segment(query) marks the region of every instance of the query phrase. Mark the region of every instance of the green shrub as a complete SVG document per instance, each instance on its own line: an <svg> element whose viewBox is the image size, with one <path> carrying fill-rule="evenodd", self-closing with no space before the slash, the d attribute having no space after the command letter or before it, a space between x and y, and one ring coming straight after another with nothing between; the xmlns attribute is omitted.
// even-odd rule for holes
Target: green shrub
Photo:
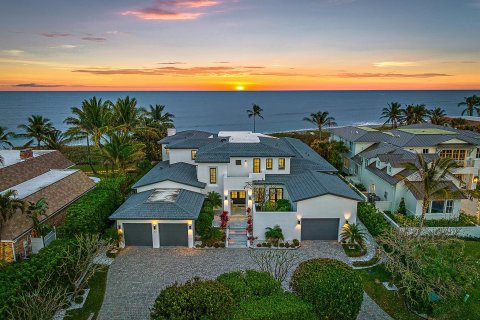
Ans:
<svg viewBox="0 0 480 320"><path fill-rule="evenodd" d="M369 203L359 203L358 205L357 216L362 222L373 236L377 236L381 234L385 231L391 227L384 218L382 213L378 211L374 205Z"/></svg>
<svg viewBox="0 0 480 320"><path fill-rule="evenodd" d="M245 271L241 271L226 273L219 276L217 280L230 290L236 299L243 300L254 297L261 297L282 293L281 284L273 278L270 273L251 270L247 270Z"/></svg>
<svg viewBox="0 0 480 320"><path fill-rule="evenodd" d="M107 179L100 182L95 189L89 192L74 203L68 208L63 223L57 229L58 236L62 238L71 238L80 233L103 233L110 223L108 219L115 209L120 205L123 200L123 195L121 189L125 180L123 176L112 179Z"/></svg>
<svg viewBox="0 0 480 320"><path fill-rule="evenodd" d="M66 146L62 151L66 158L67 158L74 163L78 165L87 164L89 159L87 150L87 146ZM91 146L90 148L92 164L103 164L104 160L100 148L95 146Z"/></svg>
<svg viewBox="0 0 480 320"><path fill-rule="evenodd" d="M274 295L256 298L251 298L240 302L238 309L234 313L232 319L237 320L312 320L316 319L315 315L312 310L312 306L290 293L283 293Z"/></svg>
<svg viewBox="0 0 480 320"><path fill-rule="evenodd" d="M284 199L280 199L275 202L275 210L278 211L284 212L291 211L291 204L289 200Z"/></svg>
<svg viewBox="0 0 480 320"><path fill-rule="evenodd" d="M220 228L216 227L211 227L209 228L208 228L204 235L202 237L202 242L206 244L208 245L206 246L211 246L216 244L223 239L224 235L223 231Z"/></svg>
<svg viewBox="0 0 480 320"><path fill-rule="evenodd" d="M196 233L202 237L204 237L208 231L212 226L213 217L210 213L203 211L201 212L200 212L199 216L195 222L195 227Z"/></svg>
<svg viewBox="0 0 480 320"><path fill-rule="evenodd" d="M65 254L69 248L73 247L74 242L69 240L56 240L47 247L43 249L36 255L32 255L31 259L16 263L9 266L0 273L0 319L9 319L8 311L20 305L19 297L27 290L31 290L33 286L37 285L40 279L49 276L49 281L48 285L52 286L59 286L67 289L69 283L66 277L61 271L61 267L65 260L64 259Z"/></svg>
<svg viewBox="0 0 480 320"><path fill-rule="evenodd" d="M268 227L266 228L265 237L269 242L275 245L278 245L279 241L284 239L283 231L279 225L275 225L272 229L272 227Z"/></svg>
<svg viewBox="0 0 480 320"><path fill-rule="evenodd" d="M403 214L401 215L406 215L407 213L406 205L405 202L404 198L401 198L401 200L399 204L398 213Z"/></svg>
<svg viewBox="0 0 480 320"><path fill-rule="evenodd" d="M212 280L206 281L196 278L181 285L176 283L168 287L161 291L155 302L151 312L151 319L229 319L232 313L234 305L234 301L230 290L220 283Z"/></svg>
<svg viewBox="0 0 480 320"><path fill-rule="evenodd" d="M294 272L290 284L293 290L301 299L312 304L314 311L320 319L328 319L345 320L356 319L360 309L363 299L363 291L361 279L357 273L346 264L337 260L327 259L311 259L301 263Z"/></svg>

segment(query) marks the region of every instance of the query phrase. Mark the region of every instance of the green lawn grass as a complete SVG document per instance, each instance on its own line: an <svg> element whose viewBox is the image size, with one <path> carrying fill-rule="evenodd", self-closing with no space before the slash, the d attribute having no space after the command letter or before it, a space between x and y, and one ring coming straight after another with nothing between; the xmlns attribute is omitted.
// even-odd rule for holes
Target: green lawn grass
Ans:
<svg viewBox="0 0 480 320"><path fill-rule="evenodd" d="M66 319L85 320L89 319L90 314L94 312L94 317L91 319L96 319L101 306L103 302L105 292L108 267L101 267L92 277L88 283L88 288L90 288L89 294L83 308L67 312Z"/></svg>

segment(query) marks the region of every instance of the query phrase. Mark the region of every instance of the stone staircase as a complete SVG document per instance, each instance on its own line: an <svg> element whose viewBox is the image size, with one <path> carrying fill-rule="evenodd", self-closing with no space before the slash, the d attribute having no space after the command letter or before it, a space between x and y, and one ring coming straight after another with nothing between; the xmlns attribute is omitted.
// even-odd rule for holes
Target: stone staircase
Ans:
<svg viewBox="0 0 480 320"><path fill-rule="evenodd" d="M247 248L248 241L246 228L247 226L247 216L241 215L242 216L231 215L228 225L229 229L228 246L230 248Z"/></svg>

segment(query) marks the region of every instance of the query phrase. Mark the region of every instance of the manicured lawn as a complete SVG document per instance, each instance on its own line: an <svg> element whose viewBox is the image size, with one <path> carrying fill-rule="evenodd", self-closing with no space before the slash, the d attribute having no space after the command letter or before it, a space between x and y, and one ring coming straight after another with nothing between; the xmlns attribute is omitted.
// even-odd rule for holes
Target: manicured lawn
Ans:
<svg viewBox="0 0 480 320"><path fill-rule="evenodd" d="M103 302L105 292L108 267L103 267L96 272L90 280L88 286L90 290L87 300L82 309L68 311L66 319L73 319L78 320L89 319L90 314L94 314L92 319L96 319L99 311Z"/></svg>
<svg viewBox="0 0 480 320"><path fill-rule="evenodd" d="M342 244L342 246L346 254L350 257L360 257L364 255L365 255L366 251L362 250L357 246L353 246L353 249L351 245L346 244Z"/></svg>

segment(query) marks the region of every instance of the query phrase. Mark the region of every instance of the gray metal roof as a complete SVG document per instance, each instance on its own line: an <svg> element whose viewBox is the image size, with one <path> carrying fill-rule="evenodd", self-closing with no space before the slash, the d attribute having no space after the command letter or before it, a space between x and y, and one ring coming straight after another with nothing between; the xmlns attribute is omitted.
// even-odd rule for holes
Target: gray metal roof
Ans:
<svg viewBox="0 0 480 320"><path fill-rule="evenodd" d="M432 198L436 200L451 199L466 199L466 197L460 189L451 181L445 181L441 182L438 191L441 188L445 188L447 191L443 194L438 194ZM411 181L406 184L408 188L417 200L422 200L424 196L424 188L422 182L418 181Z"/></svg>
<svg viewBox="0 0 480 320"><path fill-rule="evenodd" d="M389 134L369 127L349 126L342 127L327 129L332 133L346 140L354 142L381 142L388 141L391 137Z"/></svg>
<svg viewBox="0 0 480 320"><path fill-rule="evenodd" d="M136 188L160 182L165 181L171 181L196 187L203 188L207 185L206 184L198 181L197 176L196 166L186 163L181 162L170 165L168 161L160 162L148 172L138 181L131 188Z"/></svg>
<svg viewBox="0 0 480 320"><path fill-rule="evenodd" d="M213 137L211 138L194 138L179 140L169 143L168 146L169 149L197 149L201 147L209 144L213 142L218 140L220 138Z"/></svg>
<svg viewBox="0 0 480 320"><path fill-rule="evenodd" d="M267 184L271 185L280 184L285 186L292 201L296 202L328 194L360 201L364 200L341 179L335 174L312 171L306 171L296 175L267 175L264 181L255 181L255 184Z"/></svg>
<svg viewBox="0 0 480 320"><path fill-rule="evenodd" d="M156 201L150 197L155 197L156 193L163 192L169 189L152 189L144 192L133 194L110 216L110 220L130 220L135 219L162 220L160 219L179 220L187 219L195 220L198 216L203 204L205 197L203 194L198 193L182 189L171 189L167 192L172 192L176 193L173 199Z"/></svg>
<svg viewBox="0 0 480 320"><path fill-rule="evenodd" d="M365 168L377 176L391 185L395 185L404 179L407 174L408 176L410 171L404 170L398 174L392 176L387 173L387 169L386 168L380 169L377 168L375 163L373 163L368 166Z"/></svg>
<svg viewBox="0 0 480 320"><path fill-rule="evenodd" d="M215 136L215 134L209 132L196 130L185 130L187 131L182 131L170 136L168 136L164 138L159 141L159 144L172 144L183 140L190 139L198 139L207 138L211 136Z"/></svg>

